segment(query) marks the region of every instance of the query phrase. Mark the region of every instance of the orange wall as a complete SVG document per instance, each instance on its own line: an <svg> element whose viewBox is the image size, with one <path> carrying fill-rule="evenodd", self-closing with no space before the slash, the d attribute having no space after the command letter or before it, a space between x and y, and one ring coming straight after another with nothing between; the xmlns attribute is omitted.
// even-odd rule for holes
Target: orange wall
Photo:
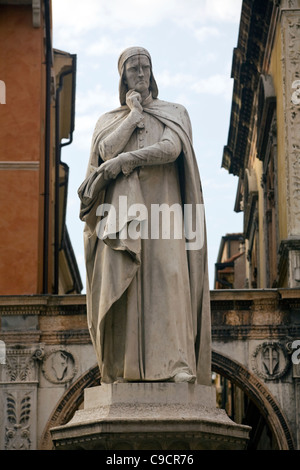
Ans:
<svg viewBox="0 0 300 470"><path fill-rule="evenodd" d="M7 170L0 171L1 229L0 283L0 295L17 294L32 294L37 293L37 264L38 258L37 253L38 199L34 197L39 187L39 176L37 171L12 171Z"/></svg>
<svg viewBox="0 0 300 470"><path fill-rule="evenodd" d="M32 22L32 6L4 6L0 5L0 79L6 83L6 105L0 105L0 162L35 162L39 162L43 155L44 107L44 95L45 89L43 69L44 56L43 35L43 27L34 28ZM5 170L0 163L0 229L1 245L0 268L0 295L15 294L38 294L39 276L38 259L41 251L40 226L42 213L40 195L42 191L40 184L43 179L39 168L29 169L22 167L7 165Z"/></svg>

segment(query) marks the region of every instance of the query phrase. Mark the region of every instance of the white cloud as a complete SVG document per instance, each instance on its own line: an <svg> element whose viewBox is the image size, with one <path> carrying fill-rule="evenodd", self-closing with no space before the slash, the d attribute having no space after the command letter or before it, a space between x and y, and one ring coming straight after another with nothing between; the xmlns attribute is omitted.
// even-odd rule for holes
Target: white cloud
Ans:
<svg viewBox="0 0 300 470"><path fill-rule="evenodd" d="M194 35L199 42L203 42L211 38L212 37L219 37L221 33L220 32L217 28L213 27L205 26L198 28L195 29L194 34Z"/></svg>
<svg viewBox="0 0 300 470"><path fill-rule="evenodd" d="M153 29L159 25L166 29L173 23L181 30L182 34L191 33L200 42L219 36L222 32L221 28L224 23L238 23L240 14L242 0L184 0L129 0L125 2L121 0L100 1L96 0L52 0L52 4L54 31L54 46L66 50L80 52L95 56L118 53L127 45L136 44L136 37L149 36L149 28Z"/></svg>
<svg viewBox="0 0 300 470"><path fill-rule="evenodd" d="M172 6L172 0L167 0L163 2L160 0L128 0L125 2L122 0L101 1L97 0L86 0L83 2L80 0L53 0L53 10L54 20L57 28L71 29L74 34L82 33L97 28L107 30L116 31L133 27L153 26L168 16L169 11ZM178 0L174 3L182 3L182 0Z"/></svg>
<svg viewBox="0 0 300 470"><path fill-rule="evenodd" d="M156 25L163 21L169 20L178 22L184 27L195 24L196 21L202 23L208 20L231 22L239 22L241 7L241 0L189 0L188 4L185 0L134 0L112 0L108 1L90 0L80 1L82 0L53 0L53 15L56 28L72 31L73 35L97 28L104 30L119 31L124 29L148 27Z"/></svg>
<svg viewBox="0 0 300 470"><path fill-rule="evenodd" d="M119 104L118 92L110 93L104 90L102 85L98 83L95 87L86 91L82 89L78 90L76 98L76 112L80 115L84 115L88 111L90 112L94 110L100 111L102 113L117 107ZM117 85L116 88L117 91Z"/></svg>
<svg viewBox="0 0 300 470"><path fill-rule="evenodd" d="M111 94L104 91L101 85L96 85L96 87L86 92L80 90L77 92L74 141L73 146L88 153L89 151L92 137L96 123L102 114L120 106L118 94Z"/></svg>
<svg viewBox="0 0 300 470"><path fill-rule="evenodd" d="M227 99L231 99L232 95L232 82L228 75L215 74L206 78L201 79L196 81L192 86L193 91L200 94L203 93L211 95L221 95Z"/></svg>
<svg viewBox="0 0 300 470"><path fill-rule="evenodd" d="M75 121L75 127L73 147L80 150L85 152L85 155L89 155L92 137L96 123L99 118L101 113L94 112L93 114L88 114L76 116Z"/></svg>
<svg viewBox="0 0 300 470"><path fill-rule="evenodd" d="M210 64L217 61L218 57L218 55L214 52L207 52L209 53L204 53L201 57L201 61L202 65L209 64Z"/></svg>
<svg viewBox="0 0 300 470"><path fill-rule="evenodd" d="M157 82L159 87L184 87L193 83L194 79L193 75L189 74L181 73L172 73L168 70L163 70L165 71L160 72L155 75L155 78Z"/></svg>
<svg viewBox="0 0 300 470"><path fill-rule="evenodd" d="M172 7L169 13L169 18L186 29L195 28L202 24L215 23L238 23L240 18L242 0L189 0L188 4L185 0L175 0L170 3L172 3Z"/></svg>
<svg viewBox="0 0 300 470"><path fill-rule="evenodd" d="M157 74L157 82L160 88L171 88L169 87L186 89L187 88L198 94L217 95L222 95L226 99L231 99L232 95L232 81L227 74L215 74L201 79L191 74L177 73L173 74L166 69L162 72Z"/></svg>
<svg viewBox="0 0 300 470"><path fill-rule="evenodd" d="M238 23L240 19L242 0L206 0L206 13L208 18L213 19L217 21L223 21L233 23Z"/></svg>
<svg viewBox="0 0 300 470"><path fill-rule="evenodd" d="M108 92L101 84L97 83L94 87L87 90L80 88L77 90L76 99L75 133L74 134L74 147L89 153L92 136L96 122L102 114L120 106L118 92L118 88L114 86L115 92Z"/></svg>
<svg viewBox="0 0 300 470"><path fill-rule="evenodd" d="M202 186L211 192L215 191L216 190L224 191L224 196L226 195L226 191L228 194L228 191L232 191L233 185L232 187L232 182L226 179L226 181L222 181L220 177L218 180L210 178L207 179L202 179Z"/></svg>
<svg viewBox="0 0 300 470"><path fill-rule="evenodd" d="M188 94L184 93L181 93L176 96L175 97L174 102L179 103L187 108L191 105L192 101L191 102L191 98Z"/></svg>
<svg viewBox="0 0 300 470"><path fill-rule="evenodd" d="M99 41L97 41L88 46L86 50L87 55L92 56L100 56L110 54L119 54L120 52L121 47L113 40L113 38L106 36L102 36Z"/></svg>
<svg viewBox="0 0 300 470"><path fill-rule="evenodd" d="M71 211L75 208L76 210L78 206L78 197L72 196L69 195L67 203L67 211Z"/></svg>

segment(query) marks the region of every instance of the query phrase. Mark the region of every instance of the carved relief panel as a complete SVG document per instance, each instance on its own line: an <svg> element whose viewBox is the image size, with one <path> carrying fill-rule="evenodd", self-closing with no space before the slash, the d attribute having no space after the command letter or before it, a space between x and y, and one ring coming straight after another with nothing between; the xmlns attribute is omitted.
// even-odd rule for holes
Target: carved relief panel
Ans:
<svg viewBox="0 0 300 470"><path fill-rule="evenodd" d="M290 366L290 361L286 349L283 345L278 342L272 341L267 341L257 346L252 356L252 367L254 371L257 375L265 380L275 380L281 378L288 370Z"/></svg>
<svg viewBox="0 0 300 470"><path fill-rule="evenodd" d="M35 426L33 422L35 399L33 390L18 390L8 389L4 394L4 404L6 408L4 445L5 450L28 450L32 449L32 442L33 438L32 434L35 430Z"/></svg>
<svg viewBox="0 0 300 470"><path fill-rule="evenodd" d="M43 347L40 345L30 347L17 344L18 345L10 345L6 350L5 361L1 364L0 371L1 386L0 391L0 448L7 450L34 450L36 446L37 387L38 381L39 362L43 356Z"/></svg>
<svg viewBox="0 0 300 470"><path fill-rule="evenodd" d="M50 382L56 384L63 384L67 383L72 380L75 376L77 372L77 360L75 356L68 349L64 348L57 348L51 350L45 354L43 361L42 370L44 377Z"/></svg>
<svg viewBox="0 0 300 470"><path fill-rule="evenodd" d="M5 363L1 369L2 372L1 377L1 382L3 383L16 382L14 383L23 382L38 382L38 361L43 357L43 346L29 347L18 345L8 347L10 348L6 352L6 359Z"/></svg>
<svg viewBox="0 0 300 470"><path fill-rule="evenodd" d="M288 192L287 211L288 209L288 236L300 235L300 135L299 131L300 127L300 102L299 95L300 73L300 15L297 9L293 10L294 6L293 2L287 6L291 9L282 10L282 17L281 21L282 27L283 71L284 83L283 83L285 123L286 159L286 167L288 178L287 184Z"/></svg>

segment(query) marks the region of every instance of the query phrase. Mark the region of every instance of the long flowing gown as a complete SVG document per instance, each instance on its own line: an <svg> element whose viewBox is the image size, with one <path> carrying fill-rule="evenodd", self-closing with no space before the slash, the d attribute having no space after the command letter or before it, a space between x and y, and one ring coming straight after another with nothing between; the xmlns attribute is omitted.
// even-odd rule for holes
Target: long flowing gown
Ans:
<svg viewBox="0 0 300 470"><path fill-rule="evenodd" d="M203 204L200 180L192 149L190 133L189 122L185 108L156 100L149 100L144 109L144 129L135 129L122 152L133 152L135 164L129 176L121 174L100 192L96 198L86 199L86 181L78 192L82 200L81 217L86 223L85 242L87 273L87 297L88 323L98 359L102 382L131 381L162 381L171 380L180 372L184 371L198 379L199 383L210 384L210 315L207 264L206 239L197 253L187 251L183 225L184 203ZM128 205L139 203L146 207L148 216L148 235L134 240L120 238L118 232L115 238L98 239L96 227L96 209L100 203L110 204L118 213L120 196L126 196ZM100 119L95 131L91 154L89 176L101 160L100 150L102 141L129 113L123 107ZM171 226L170 236L164 234L161 220L159 237L150 237L154 222L152 210L165 203L169 207L181 207L180 229L182 236L178 238L178 221L170 216ZM165 142L172 143L172 157L165 150ZM178 116L170 118L174 113Z"/></svg>

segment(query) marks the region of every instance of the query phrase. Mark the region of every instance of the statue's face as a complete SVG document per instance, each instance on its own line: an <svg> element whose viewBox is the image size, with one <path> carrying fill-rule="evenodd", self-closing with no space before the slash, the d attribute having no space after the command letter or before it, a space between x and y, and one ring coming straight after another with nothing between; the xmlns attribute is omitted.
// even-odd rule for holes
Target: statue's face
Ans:
<svg viewBox="0 0 300 470"><path fill-rule="evenodd" d="M128 88L128 90L135 90L145 96L145 92L149 92L151 72L150 62L147 56L143 55L137 55L132 57L131 57L126 61L124 71L124 81Z"/></svg>

